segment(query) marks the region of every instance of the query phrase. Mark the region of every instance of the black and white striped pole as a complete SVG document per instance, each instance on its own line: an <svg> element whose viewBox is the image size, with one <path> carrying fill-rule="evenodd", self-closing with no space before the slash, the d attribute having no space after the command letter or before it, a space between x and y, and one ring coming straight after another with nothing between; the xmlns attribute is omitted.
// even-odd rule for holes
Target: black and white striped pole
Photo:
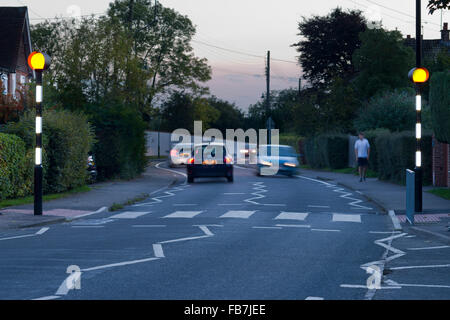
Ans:
<svg viewBox="0 0 450 320"><path fill-rule="evenodd" d="M32 52L28 58L28 63L31 69L34 70L36 77L36 140L35 158L34 179L34 215L41 216L43 212L42 200L43 190L43 183L42 185L43 177L42 154L42 112L43 90L42 79L43 71L49 68L51 60L49 56L44 53Z"/></svg>

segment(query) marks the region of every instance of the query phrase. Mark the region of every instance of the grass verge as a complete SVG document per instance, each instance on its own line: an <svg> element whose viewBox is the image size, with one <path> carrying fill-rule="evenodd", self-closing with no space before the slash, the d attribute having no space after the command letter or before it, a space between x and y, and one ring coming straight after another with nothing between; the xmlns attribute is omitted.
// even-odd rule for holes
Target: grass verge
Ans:
<svg viewBox="0 0 450 320"><path fill-rule="evenodd" d="M43 201L45 202L64 198L68 196L80 193L83 193L91 191L90 187L86 185L87 186L83 186L61 193L52 194L44 195L43 197ZM18 206L23 205L30 204L34 202L34 197L32 196L28 196L26 197L14 199L8 199L0 201L0 208L5 208L13 206Z"/></svg>
<svg viewBox="0 0 450 320"><path fill-rule="evenodd" d="M444 198L445 199L450 200L450 189L446 188L439 188L428 191L428 192L440 197Z"/></svg>
<svg viewBox="0 0 450 320"><path fill-rule="evenodd" d="M142 194L140 195L128 200L124 203L119 204L115 203L109 208L109 211L112 212L121 210L126 206L130 206L142 201L143 201L149 197L151 195L147 194Z"/></svg>

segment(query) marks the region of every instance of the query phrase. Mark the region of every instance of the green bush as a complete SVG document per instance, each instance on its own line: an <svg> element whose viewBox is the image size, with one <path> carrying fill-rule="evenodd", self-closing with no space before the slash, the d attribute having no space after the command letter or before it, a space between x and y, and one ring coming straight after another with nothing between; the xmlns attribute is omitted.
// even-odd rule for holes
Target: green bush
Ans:
<svg viewBox="0 0 450 320"><path fill-rule="evenodd" d="M26 143L18 137L14 135L0 133L0 201L8 198L21 197L31 193L33 181L33 166L32 162L33 154L26 149Z"/></svg>
<svg viewBox="0 0 450 320"><path fill-rule="evenodd" d="M302 138L298 136L291 134L280 134L279 139L280 146L281 145L287 145L293 147L296 151L298 155L300 153L299 148L299 140Z"/></svg>
<svg viewBox="0 0 450 320"><path fill-rule="evenodd" d="M94 148L94 152L96 159L99 179L106 179L118 177L124 179L130 179L135 177L144 171L146 165L145 148L146 143L145 138L145 124L142 120L139 114L122 106L114 106L110 108L95 108L96 112L93 117L93 122L95 127L97 142Z"/></svg>
<svg viewBox="0 0 450 320"><path fill-rule="evenodd" d="M381 128L387 129L393 132L399 131L412 130L415 124L415 94L412 90L404 90L388 91L378 95L371 99L360 110L354 124L355 128L359 131L364 131L373 130Z"/></svg>
<svg viewBox="0 0 450 320"><path fill-rule="evenodd" d="M313 168L323 168L340 169L348 167L348 149L349 141L347 135L337 134L326 134L315 137L306 139L305 144L305 154L307 163Z"/></svg>
<svg viewBox="0 0 450 320"><path fill-rule="evenodd" d="M66 191L86 184L87 178L87 157L94 141L94 135L86 116L78 113L74 113L67 111L49 110L43 112L43 169L44 173L43 184L44 193L57 193ZM26 112L17 123L10 123L4 129L5 132L15 134L21 137L25 143L27 149L34 155L35 137L35 116L33 112Z"/></svg>
<svg viewBox="0 0 450 320"><path fill-rule="evenodd" d="M405 184L406 180L406 169L413 169L415 165L416 140L414 132L408 131L390 134L382 134L376 137L375 142L377 150L377 171L380 179ZM432 184L432 135L429 133L424 133L422 137L422 158L423 178L424 184Z"/></svg>
<svg viewBox="0 0 450 320"><path fill-rule="evenodd" d="M431 79L430 86L430 98L431 116L433 125L433 129L436 137L440 142L450 143L450 70L445 72L439 72L434 74Z"/></svg>

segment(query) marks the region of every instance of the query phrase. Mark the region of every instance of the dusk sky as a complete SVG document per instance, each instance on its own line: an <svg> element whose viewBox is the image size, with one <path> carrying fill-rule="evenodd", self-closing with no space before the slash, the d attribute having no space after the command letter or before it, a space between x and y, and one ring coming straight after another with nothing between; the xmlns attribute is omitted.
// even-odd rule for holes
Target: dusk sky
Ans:
<svg viewBox="0 0 450 320"><path fill-rule="evenodd" d="M173 8L190 18L197 27L197 33L193 45L198 56L207 58L213 69L212 80L208 83L212 94L235 103L244 110L257 101L265 89L264 67L266 51L270 50L273 58L287 61L272 61L272 89L297 88L301 70L296 63L297 52L290 45L299 40L297 25L302 16L308 17L315 14L322 15L329 13L335 7L358 9L362 10L368 19L382 19L384 27L388 29L398 29L405 35L409 34L414 35L415 29L415 1L411 0L338 0L309 1L305 0L280 0L276 1L260 0L160 0L164 6ZM65 17L79 14L83 15L104 13L108 8L109 0L1 0L1 6L28 6L31 23L37 23L44 18ZM428 15L426 9L427 1L423 0L424 20L424 39L440 38L441 13L437 12L432 16ZM450 21L450 16L448 10L443 13L443 22ZM246 55L231 51L235 51L250 54Z"/></svg>

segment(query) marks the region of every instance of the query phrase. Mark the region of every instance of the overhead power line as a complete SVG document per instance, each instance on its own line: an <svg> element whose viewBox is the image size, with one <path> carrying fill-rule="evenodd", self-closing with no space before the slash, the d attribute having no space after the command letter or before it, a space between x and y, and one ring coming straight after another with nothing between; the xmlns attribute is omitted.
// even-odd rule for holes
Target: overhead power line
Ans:
<svg viewBox="0 0 450 320"><path fill-rule="evenodd" d="M248 53L232 49L230 49L222 47L208 43L202 41L196 40L192 40L192 42L200 44L218 49L229 52L246 56L254 57L259 58L266 59L266 57L265 56ZM297 64L297 62L293 61L286 60L282 59L273 58L270 60L276 61L294 64Z"/></svg>

